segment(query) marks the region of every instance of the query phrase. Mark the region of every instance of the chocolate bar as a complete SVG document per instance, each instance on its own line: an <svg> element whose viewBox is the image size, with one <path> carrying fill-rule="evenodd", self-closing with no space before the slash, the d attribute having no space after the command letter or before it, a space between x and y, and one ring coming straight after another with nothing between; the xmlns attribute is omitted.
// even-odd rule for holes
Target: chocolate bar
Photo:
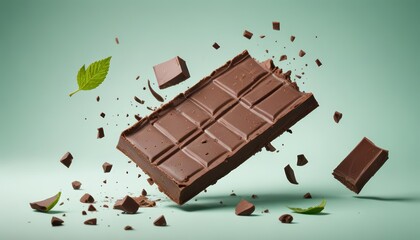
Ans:
<svg viewBox="0 0 420 240"><path fill-rule="evenodd" d="M130 158L147 174L152 178L162 192L178 204L183 204L237 167L317 107L318 103L312 94L300 92L296 84L290 81L290 71L284 73L269 60L259 63L252 58L246 50L184 92L180 94L148 116L142 119L121 134L117 148Z"/></svg>
<svg viewBox="0 0 420 240"><path fill-rule="evenodd" d="M378 147L371 141L365 137L350 153L333 171L333 176L347 187L354 192L358 194L374 174L378 171L388 158L388 151Z"/></svg>

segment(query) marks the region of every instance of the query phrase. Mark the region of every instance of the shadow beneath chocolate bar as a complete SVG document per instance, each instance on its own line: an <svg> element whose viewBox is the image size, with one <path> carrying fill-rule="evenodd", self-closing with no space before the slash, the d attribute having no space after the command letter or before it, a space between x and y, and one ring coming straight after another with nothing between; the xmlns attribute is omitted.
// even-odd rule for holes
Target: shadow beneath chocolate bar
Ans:
<svg viewBox="0 0 420 240"><path fill-rule="evenodd" d="M400 196L402 197L389 197L371 196L353 196L354 198L361 199L371 200L389 202L418 202L420 201L420 197L419 196L415 197L415 196L406 197Z"/></svg>

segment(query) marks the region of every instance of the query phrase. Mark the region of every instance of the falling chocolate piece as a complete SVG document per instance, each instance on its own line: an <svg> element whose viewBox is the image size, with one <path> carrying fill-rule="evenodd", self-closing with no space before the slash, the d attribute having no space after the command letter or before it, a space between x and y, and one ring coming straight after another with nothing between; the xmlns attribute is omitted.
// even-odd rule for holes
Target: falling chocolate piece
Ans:
<svg viewBox="0 0 420 240"><path fill-rule="evenodd" d="M283 214L285 215L281 215L279 218L279 222L280 221L283 223L291 223L293 221L293 217L289 214Z"/></svg>
<svg viewBox="0 0 420 240"><path fill-rule="evenodd" d="M85 221L84 222L85 225L97 225L97 219L95 218L91 218L93 219L89 219Z"/></svg>
<svg viewBox="0 0 420 240"><path fill-rule="evenodd" d="M100 96L97 96L96 99L97 102L101 101L100 100Z"/></svg>
<svg viewBox="0 0 420 240"><path fill-rule="evenodd" d="M90 204L88 208L88 211L94 212L92 211L97 211L95 207L91 204Z"/></svg>
<svg viewBox="0 0 420 240"><path fill-rule="evenodd" d="M293 184L298 184L298 182L296 180L293 169L291 168L289 164L284 168L284 169L286 176L289 182Z"/></svg>
<svg viewBox="0 0 420 240"><path fill-rule="evenodd" d="M150 80L148 80L148 86L150 91L157 101L158 100L160 102L164 102L164 100L162 96L157 93L157 92L152 89L150 82Z"/></svg>
<svg viewBox="0 0 420 240"><path fill-rule="evenodd" d="M102 127L101 127L97 129L97 138L100 139L104 137L104 131Z"/></svg>
<svg viewBox="0 0 420 240"><path fill-rule="evenodd" d="M212 46L213 46L213 48L217 50L218 49L220 48L219 44L215 42Z"/></svg>
<svg viewBox="0 0 420 240"><path fill-rule="evenodd" d="M312 197L310 193L308 193L310 192L306 193L303 197L306 199L311 199Z"/></svg>
<svg viewBox="0 0 420 240"><path fill-rule="evenodd" d="M315 60L315 61L318 67L320 67L322 64L320 60L318 59Z"/></svg>
<svg viewBox="0 0 420 240"><path fill-rule="evenodd" d="M244 37L248 39L251 39L253 35L254 34L248 31L246 29L243 34Z"/></svg>
<svg viewBox="0 0 420 240"><path fill-rule="evenodd" d="M264 211L263 209L263 213L269 213L269 209L265 209Z"/></svg>
<svg viewBox="0 0 420 240"><path fill-rule="evenodd" d="M60 162L68 168L69 168L72 162L73 158L72 154L70 152L66 152L68 153L65 153L63 157L61 158Z"/></svg>
<svg viewBox="0 0 420 240"><path fill-rule="evenodd" d="M299 75L294 75L299 79L301 79L301 76Z"/></svg>
<svg viewBox="0 0 420 240"><path fill-rule="evenodd" d="M145 101L140 99L136 96L134 96L134 100L139 103L142 104L146 103L145 102Z"/></svg>
<svg viewBox="0 0 420 240"><path fill-rule="evenodd" d="M136 80L139 80L140 78L140 76L138 76L137 75Z"/></svg>
<svg viewBox="0 0 420 240"><path fill-rule="evenodd" d="M282 61L287 60L287 55L283 55L281 56L279 61Z"/></svg>
<svg viewBox="0 0 420 240"><path fill-rule="evenodd" d="M134 199L127 195L127 196L122 199L116 201L114 207L114 209L118 209L128 214L134 214L138 211L139 205Z"/></svg>
<svg viewBox="0 0 420 240"><path fill-rule="evenodd" d="M156 205L156 201L158 201L159 200L154 201L149 199L145 196L142 195L138 197L133 197L133 198L137 203L139 206L140 207L155 207Z"/></svg>
<svg viewBox="0 0 420 240"><path fill-rule="evenodd" d="M280 22L274 21L272 23L273 30L278 30L276 31L280 30Z"/></svg>
<svg viewBox="0 0 420 240"><path fill-rule="evenodd" d="M302 50L300 50L299 53L299 57L302 57L306 55L306 52Z"/></svg>
<svg viewBox="0 0 420 240"><path fill-rule="evenodd" d="M266 151L273 152L277 151L276 150L276 148L270 143L268 143L265 147Z"/></svg>
<svg viewBox="0 0 420 240"><path fill-rule="evenodd" d="M159 64L153 67L157 82L158 82L159 89L167 88L171 86L176 85L186 80L190 77L189 71L186 63L183 59L177 56L169 60Z"/></svg>
<svg viewBox="0 0 420 240"><path fill-rule="evenodd" d="M260 35L261 40L262 39L265 38L265 35Z"/></svg>
<svg viewBox="0 0 420 240"><path fill-rule="evenodd" d="M105 118L106 114L103 112L99 115L103 118Z"/></svg>
<svg viewBox="0 0 420 240"><path fill-rule="evenodd" d="M116 44L119 44L119 40L118 37L115 37Z"/></svg>
<svg viewBox="0 0 420 240"><path fill-rule="evenodd" d="M104 162L102 166L104 173L109 173L111 170L113 166L113 165L107 162L105 162L105 164Z"/></svg>
<svg viewBox="0 0 420 240"><path fill-rule="evenodd" d="M308 161L304 155L303 154L299 154L298 156L297 154L297 166L303 166L307 164L308 162Z"/></svg>
<svg viewBox="0 0 420 240"><path fill-rule="evenodd" d="M80 202L85 203L94 203L95 200L94 199L90 194L87 193L85 194L80 198Z"/></svg>
<svg viewBox="0 0 420 240"><path fill-rule="evenodd" d="M144 188L141 193L143 197L144 196L147 196L147 192Z"/></svg>
<svg viewBox="0 0 420 240"><path fill-rule="evenodd" d="M162 215L158 217L153 223L155 226L167 226L167 223L165 218L164 215Z"/></svg>
<svg viewBox="0 0 420 240"><path fill-rule="evenodd" d="M109 208L110 207L106 204L105 204L101 207L105 208Z"/></svg>
<svg viewBox="0 0 420 240"><path fill-rule="evenodd" d="M124 227L124 230L127 230L125 231L129 230L133 230L133 227L128 225Z"/></svg>
<svg viewBox="0 0 420 240"><path fill-rule="evenodd" d="M56 217L52 217L51 221L51 225L55 227L56 226L63 226L61 225L65 222L61 219Z"/></svg>
<svg viewBox="0 0 420 240"><path fill-rule="evenodd" d="M255 194L252 194L251 197L253 199L255 199L259 197Z"/></svg>
<svg viewBox="0 0 420 240"><path fill-rule="evenodd" d="M87 213L84 209L82 212L82 215L87 215Z"/></svg>
<svg viewBox="0 0 420 240"><path fill-rule="evenodd" d="M235 214L241 216L247 216L251 215L254 211L255 210L255 206L251 203L245 200L241 200L236 206L235 210Z"/></svg>
<svg viewBox="0 0 420 240"><path fill-rule="evenodd" d="M291 134L293 133L291 129L288 129L285 131Z"/></svg>
<svg viewBox="0 0 420 240"><path fill-rule="evenodd" d="M63 202L62 202L58 205L61 206L65 203Z"/></svg>
<svg viewBox="0 0 420 240"><path fill-rule="evenodd" d="M333 116L334 121L337 123L339 123L339 122L341 119L343 114L341 112L335 111L334 115Z"/></svg>
<svg viewBox="0 0 420 240"><path fill-rule="evenodd" d="M149 185L153 185L154 183L154 182L152 178L148 178L147 181L149 184Z"/></svg>
<svg viewBox="0 0 420 240"><path fill-rule="evenodd" d="M290 41L293 42L294 42L295 38L296 37L292 35L290 38Z"/></svg>
<svg viewBox="0 0 420 240"><path fill-rule="evenodd" d="M137 121L139 121L143 118L138 114L135 114L134 116Z"/></svg>

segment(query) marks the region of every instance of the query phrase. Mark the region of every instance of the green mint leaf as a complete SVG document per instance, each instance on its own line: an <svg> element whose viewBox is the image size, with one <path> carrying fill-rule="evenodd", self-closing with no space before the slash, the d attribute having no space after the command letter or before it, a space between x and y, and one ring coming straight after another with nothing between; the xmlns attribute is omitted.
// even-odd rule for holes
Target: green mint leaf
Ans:
<svg viewBox="0 0 420 240"><path fill-rule="evenodd" d="M319 205L307 208L301 209L303 208L297 208L287 207L297 213L306 214L317 214L321 212L324 208L326 204L326 200L324 198L321 203Z"/></svg>
<svg viewBox="0 0 420 240"><path fill-rule="evenodd" d="M50 211L58 202L61 196L61 192L60 192L54 197L56 197L54 201L49 205L47 207L45 211L46 212Z"/></svg>
<svg viewBox="0 0 420 240"><path fill-rule="evenodd" d="M87 69L86 70L84 64L79 71L77 77L77 81L79 88L75 91L69 94L70 97L81 90L90 90L95 88L99 86L105 79L109 69L111 57L110 57L97 61L89 65Z"/></svg>

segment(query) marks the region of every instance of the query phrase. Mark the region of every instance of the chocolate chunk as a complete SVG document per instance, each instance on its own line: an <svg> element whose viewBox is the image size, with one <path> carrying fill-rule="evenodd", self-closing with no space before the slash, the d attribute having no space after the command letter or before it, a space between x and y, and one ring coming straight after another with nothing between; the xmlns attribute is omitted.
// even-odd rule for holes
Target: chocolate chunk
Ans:
<svg viewBox="0 0 420 240"><path fill-rule="evenodd" d="M277 151L276 150L276 148L270 143L268 143L265 147L266 151L273 152Z"/></svg>
<svg viewBox="0 0 420 240"><path fill-rule="evenodd" d="M263 213L269 213L269 209L265 209L264 211L263 209Z"/></svg>
<svg viewBox="0 0 420 240"><path fill-rule="evenodd" d="M91 218L93 219L89 219L85 221L84 222L85 225L97 225L97 219L95 218Z"/></svg>
<svg viewBox="0 0 420 240"><path fill-rule="evenodd" d="M105 164L104 162L102 166L104 173L109 173L111 170L113 166L113 165L107 162L105 162Z"/></svg>
<svg viewBox="0 0 420 240"><path fill-rule="evenodd" d="M136 96L134 96L134 100L139 103L142 104L146 103L145 102L145 101L140 99Z"/></svg>
<svg viewBox="0 0 420 240"><path fill-rule="evenodd" d="M97 129L97 138L100 139L104 137L104 129L101 127Z"/></svg>
<svg viewBox="0 0 420 240"><path fill-rule="evenodd" d="M82 212L82 215L87 215L87 213L84 209Z"/></svg>
<svg viewBox="0 0 420 240"><path fill-rule="evenodd" d="M97 96L96 99L97 102L101 101L100 100L100 96Z"/></svg>
<svg viewBox="0 0 420 240"><path fill-rule="evenodd" d="M137 121L139 121L143 118L138 114L135 114L134 116Z"/></svg>
<svg viewBox="0 0 420 240"><path fill-rule="evenodd" d="M279 61L282 61L287 60L287 55L283 55L281 56Z"/></svg>
<svg viewBox="0 0 420 240"><path fill-rule="evenodd" d="M291 223L293 221L293 217L289 214L284 214L279 217L279 221L281 221L283 223Z"/></svg>
<svg viewBox="0 0 420 240"><path fill-rule="evenodd" d="M154 182L152 178L148 178L147 181L149 184L149 185L153 185L154 183Z"/></svg>
<svg viewBox="0 0 420 240"><path fill-rule="evenodd" d="M388 151L378 147L371 141L365 137L361 141L340 164L334 169L333 173L334 177L355 193L359 193L365 185L382 166L388 158Z"/></svg>
<svg viewBox="0 0 420 240"><path fill-rule="evenodd" d="M144 196L147 196L147 192L144 188L141 193L143 197Z"/></svg>
<svg viewBox="0 0 420 240"><path fill-rule="evenodd" d="M272 23L273 30L280 30L280 22L274 21Z"/></svg>
<svg viewBox="0 0 420 240"><path fill-rule="evenodd" d="M153 201L149 199L145 196L141 195L142 196L132 198L138 203L139 207L155 207L156 205L156 201L157 201L159 200Z"/></svg>
<svg viewBox="0 0 420 240"><path fill-rule="evenodd" d="M293 133L291 129L288 129L285 131L291 134Z"/></svg>
<svg viewBox="0 0 420 240"><path fill-rule="evenodd" d="M62 202L58 205L61 206L65 203L63 202Z"/></svg>
<svg viewBox="0 0 420 240"><path fill-rule="evenodd" d="M254 211L255 210L255 206L251 203L245 200L241 200L236 206L235 210L235 214L241 216L247 216L251 215Z"/></svg>
<svg viewBox="0 0 420 240"><path fill-rule="evenodd" d="M251 198L255 199L259 197L255 194L253 194L252 193Z"/></svg>
<svg viewBox="0 0 420 240"><path fill-rule="evenodd" d="M337 123L339 123L339 121L340 121L342 117L342 113L341 113L337 111L336 110L333 116L334 121Z"/></svg>
<svg viewBox="0 0 420 240"><path fill-rule="evenodd" d="M309 192L307 193L303 196L305 199L309 199L312 198L311 194Z"/></svg>
<svg viewBox="0 0 420 240"><path fill-rule="evenodd" d="M253 35L254 34L248 31L246 29L243 34L244 37L248 39L251 39Z"/></svg>
<svg viewBox="0 0 420 240"><path fill-rule="evenodd" d="M139 80L140 78L140 76L138 76L137 75L136 80Z"/></svg>
<svg viewBox="0 0 420 240"><path fill-rule="evenodd" d="M164 100L162 96L158 94L155 90L153 90L152 86L151 88L150 80L148 80L148 86L150 91L157 101L158 100L160 102L164 102Z"/></svg>
<svg viewBox="0 0 420 240"><path fill-rule="evenodd" d="M260 35L261 40L262 39L265 38L265 35Z"/></svg>
<svg viewBox="0 0 420 240"><path fill-rule="evenodd" d="M61 195L61 192L51 197L41 201L35 202L30 203L31 208L37 210L37 211L46 212L50 210L50 209L47 208L52 208L55 204L54 202L58 201Z"/></svg>
<svg viewBox="0 0 420 240"><path fill-rule="evenodd" d="M129 230L133 230L133 227L128 225L124 227L124 230L128 231Z"/></svg>
<svg viewBox="0 0 420 240"><path fill-rule="evenodd" d="M66 152L68 153L65 153L63 157L61 158L60 162L68 168L69 168L72 163L73 157L71 153L70 152Z"/></svg>
<svg viewBox="0 0 420 240"><path fill-rule="evenodd" d="M290 38L290 41L293 42L294 42L295 38L296 37L292 35Z"/></svg>
<svg viewBox="0 0 420 240"><path fill-rule="evenodd" d="M102 181L104 182L102 183L107 184L107 180L106 179Z"/></svg>
<svg viewBox="0 0 420 240"><path fill-rule="evenodd" d="M308 162L308 161L304 155L303 154L299 154L298 156L297 154L297 166L303 166L307 164Z"/></svg>
<svg viewBox="0 0 420 240"><path fill-rule="evenodd" d="M106 114L102 112L100 115L102 118L105 118Z"/></svg>
<svg viewBox="0 0 420 240"><path fill-rule="evenodd" d="M75 190L79 190L81 186L81 182L77 181L73 181L72 184L73 189Z"/></svg>
<svg viewBox="0 0 420 240"><path fill-rule="evenodd" d="M162 89L178 84L182 82L190 77L189 71L186 63L183 59L178 56L165 62L159 64L153 67L154 71L158 84L159 88ZM152 94L156 97L152 91ZM149 86L150 89L150 83Z"/></svg>
<svg viewBox="0 0 420 240"><path fill-rule="evenodd" d="M139 175L136 177L140 178L141 176L141 174L137 174Z"/></svg>
<svg viewBox="0 0 420 240"><path fill-rule="evenodd" d="M164 215L162 215L158 217L153 223L155 226L167 226L167 223L165 218Z"/></svg>
<svg viewBox="0 0 420 240"><path fill-rule="evenodd" d="M119 44L119 40L117 36L115 39L116 44Z"/></svg>
<svg viewBox="0 0 420 240"><path fill-rule="evenodd" d="M127 195L127 196L122 199L116 201L115 206L114 204L114 209L118 209L121 210L126 213L130 214L134 214L138 211L139 205L134 199Z"/></svg>
<svg viewBox="0 0 420 240"><path fill-rule="evenodd" d="M320 60L318 59L315 60L315 61L318 67L320 67L322 64Z"/></svg>
<svg viewBox="0 0 420 240"><path fill-rule="evenodd" d="M87 193L85 194L80 198L80 202L85 203L94 203L95 200L94 199L90 194Z"/></svg>
<svg viewBox="0 0 420 240"><path fill-rule="evenodd" d="M61 219L56 217L52 217L51 221L51 225L55 227L56 226L63 226L61 225L65 222Z"/></svg>
<svg viewBox="0 0 420 240"><path fill-rule="evenodd" d="M286 176L289 182L293 184L298 184L298 182L296 180L293 169L289 166L291 165L287 165L284 169Z"/></svg>
<svg viewBox="0 0 420 240"><path fill-rule="evenodd" d="M215 42L212 46L213 46L213 48L217 50L218 49L220 48L219 44Z"/></svg>
<svg viewBox="0 0 420 240"><path fill-rule="evenodd" d="M88 208L88 211L94 212L92 211L97 211L95 207L91 204L90 204Z"/></svg>
<svg viewBox="0 0 420 240"><path fill-rule="evenodd" d="M306 52L302 50L300 50L299 53L299 57L302 57L306 55Z"/></svg>

